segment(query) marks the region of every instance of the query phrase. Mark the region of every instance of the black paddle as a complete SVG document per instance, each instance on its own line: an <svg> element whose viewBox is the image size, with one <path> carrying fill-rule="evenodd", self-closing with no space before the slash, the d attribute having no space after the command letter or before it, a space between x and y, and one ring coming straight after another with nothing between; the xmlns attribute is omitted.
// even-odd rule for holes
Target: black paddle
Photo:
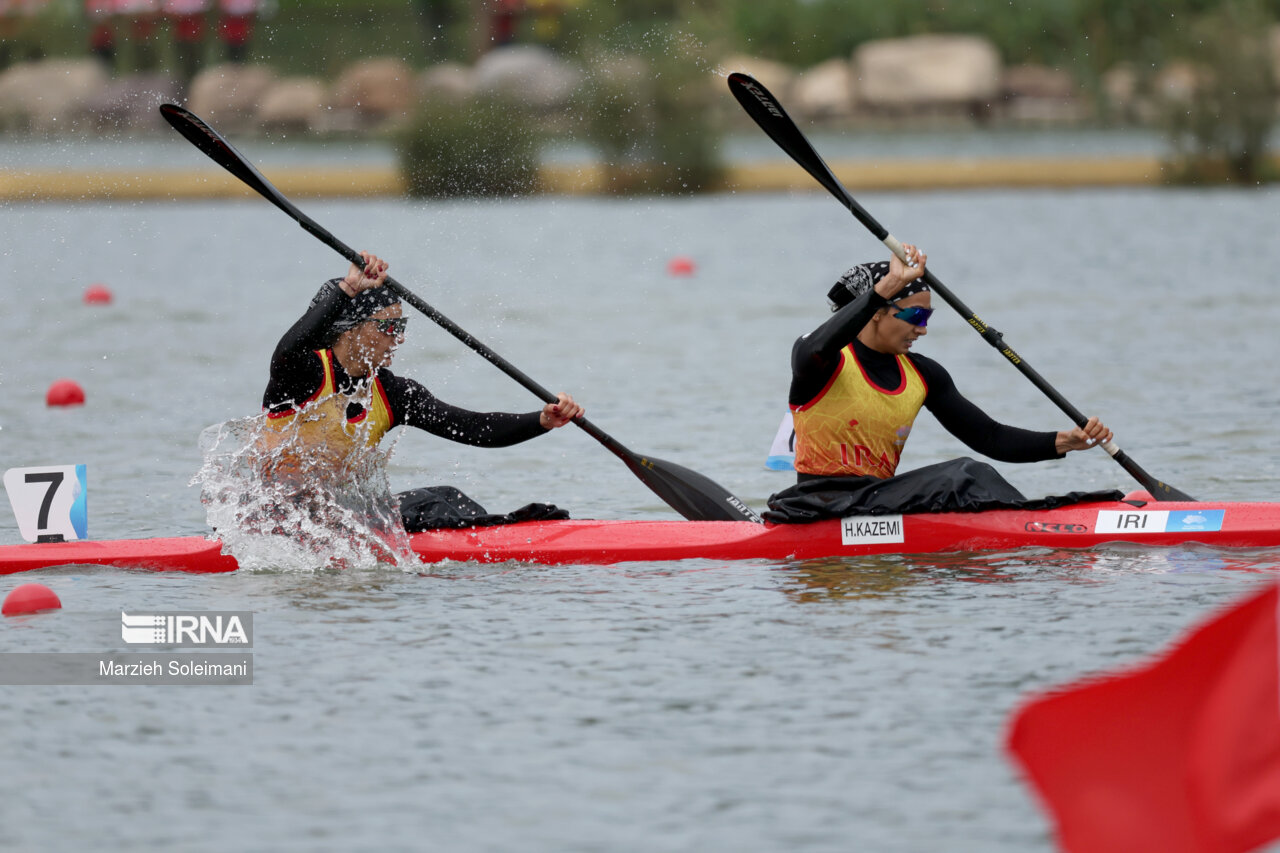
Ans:
<svg viewBox="0 0 1280 853"><path fill-rule="evenodd" d="M583 417L573 421L623 461L633 473L671 507L689 520L762 521L746 503L705 476L676 464L634 453ZM295 207L242 155L204 121L183 107L164 103L159 110L169 124L197 148L295 220L300 226L353 263L364 264L361 256ZM545 402L555 403L558 398L398 282L389 276L384 283L403 299Z"/></svg>
<svg viewBox="0 0 1280 853"><path fill-rule="evenodd" d="M728 76L728 86L743 108L771 139L852 212L855 217L905 263L903 246L852 197L772 94L760 83L745 73L735 72ZM1088 419L1003 341L1001 333L986 324L933 275L927 268L922 278L977 331L1079 426L1084 427ZM1103 442L1102 447L1158 501L1194 501L1187 494L1151 476L1112 442Z"/></svg>

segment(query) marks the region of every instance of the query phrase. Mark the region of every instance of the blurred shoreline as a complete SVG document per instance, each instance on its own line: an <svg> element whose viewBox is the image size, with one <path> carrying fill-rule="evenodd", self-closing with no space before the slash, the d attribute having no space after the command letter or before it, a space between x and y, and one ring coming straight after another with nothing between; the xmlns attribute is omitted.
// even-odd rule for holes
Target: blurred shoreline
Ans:
<svg viewBox="0 0 1280 853"><path fill-rule="evenodd" d="M831 168L847 186L860 190L923 190L1010 187L1152 186L1167 183L1166 166L1158 156L1135 155L1111 158L1075 157L861 160L829 161ZM253 192L232 176L212 169L78 169L0 170L0 199L4 202L228 199L254 196ZM405 182L395 165L262 167L263 173L288 197L334 198L388 197L405 195ZM727 167L720 192L801 192L821 189L807 173L788 161L741 163ZM554 195L610 195L605 169L596 164L546 163L539 169L538 193Z"/></svg>
<svg viewBox="0 0 1280 853"><path fill-rule="evenodd" d="M996 131L953 128L900 131L813 130L809 138L842 180L855 190L921 190L1006 187L1154 186L1169 183L1170 153L1159 134L1129 131L1091 130ZM165 135L101 139L36 138L0 140L0 200L10 202L120 200L211 199L251 197L250 190L176 137ZM248 139L237 145L285 194L302 198L391 197L405 195L405 184L393 147L386 143L335 138L305 141ZM818 189L816 182L762 134L749 132L726 137L722 154L726 170L717 192L804 192ZM552 145L543 150L536 192L554 195L610 195L609 176L588 145Z"/></svg>

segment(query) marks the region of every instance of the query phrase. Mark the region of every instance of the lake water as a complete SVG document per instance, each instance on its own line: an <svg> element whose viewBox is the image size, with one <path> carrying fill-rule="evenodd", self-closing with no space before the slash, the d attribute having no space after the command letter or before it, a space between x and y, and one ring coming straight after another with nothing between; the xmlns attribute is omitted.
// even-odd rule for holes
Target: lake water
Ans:
<svg viewBox="0 0 1280 853"><path fill-rule="evenodd" d="M417 571L260 572L208 577L67 567L3 582L42 581L62 597L63 611L0 621L0 651L95 652L119 647L119 611L248 610L255 614L253 687L7 687L0 691L0 793L10 849L250 849L1012 851L1050 851L1049 825L1001 750L1008 715L1029 692L1138 660L1275 575L1280 552L1114 548L1090 552L1027 551L789 563L760 561L553 567L450 564ZM347 242L388 257L395 277L547 387L572 391L594 422L630 447L705 472L759 509L791 479L762 466L785 403L791 341L826 317L825 290L848 265L886 253L836 202L818 193L664 200L553 199L483 202L306 202L303 209ZM1275 501L1280 473L1274 439L1280 359L1274 230L1278 189L870 194L859 200L898 236L926 247L934 271L1072 402L1115 428L1118 443L1147 470L1195 496ZM0 467L86 463L90 536L103 539L205 532L194 475L201 428L257 411L271 348L321 282L346 264L267 203L247 202L0 206L5 311L0 312ZM399 437L390 471L393 488L452 483L495 512L548 500L583 518L674 518L609 452L569 427L512 449L474 450L415 433ZM1062 414L943 305L920 350L944 361L968 396L1000 420L1038 429L1065 427ZM538 407L530 394L419 316L395 365L460 406L523 411ZM1136 485L1097 450L1048 464L997 467L1028 495ZM925 414L902 462L912 468L966 453ZM46 409L44 391L63 376L85 387L85 407ZM84 306L79 297L95 281L115 291L111 306ZM682 254L698 264L694 277L669 277L666 262ZM0 507L0 544L20 541L12 514Z"/></svg>

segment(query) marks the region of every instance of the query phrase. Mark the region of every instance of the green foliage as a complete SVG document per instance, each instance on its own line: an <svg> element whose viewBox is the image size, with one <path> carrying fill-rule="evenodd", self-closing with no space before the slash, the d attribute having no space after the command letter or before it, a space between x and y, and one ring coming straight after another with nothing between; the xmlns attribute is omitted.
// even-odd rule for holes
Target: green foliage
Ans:
<svg viewBox="0 0 1280 853"><path fill-rule="evenodd" d="M14 63L39 60L48 56L58 57L83 55L87 50L89 27L75 9L51 2L36 14L31 16L13 11L0 19L0 70Z"/></svg>
<svg viewBox="0 0 1280 853"><path fill-rule="evenodd" d="M271 65L283 74L315 75L331 78L354 60L374 55L395 56L415 66L425 66L431 62L464 57L468 48L464 3L430 3L393 0L279 0L277 12L259 22L251 45L254 59Z"/></svg>
<svg viewBox="0 0 1280 853"><path fill-rule="evenodd" d="M606 171L607 186L615 192L686 193L715 188L724 174L719 152L720 130L715 120L708 74L699 57L700 44L690 36L651 31L645 40L648 49L642 54L596 53L588 63L588 76L574 108L591 143L597 148Z"/></svg>
<svg viewBox="0 0 1280 853"><path fill-rule="evenodd" d="M1095 76L1120 61L1157 62L1166 58L1166 49L1195 17L1219 7L1221 0L1038 0L1034 3L1014 3L1009 0L895 0L891 3L854 0L699 0L690 4L693 8L720 7L737 49L802 67L836 56L846 56L865 41L928 33L972 33L990 37L1007 63L1037 62L1060 67L1076 66L1080 77ZM1273 18L1280 16L1280 0L1259 0L1259 9Z"/></svg>
<svg viewBox="0 0 1280 853"><path fill-rule="evenodd" d="M532 120L517 107L499 100L485 99L456 105L442 100L424 102L411 121L396 134L395 143L408 194L415 197L434 197L514 196L532 193L537 187L540 141Z"/></svg>
<svg viewBox="0 0 1280 853"><path fill-rule="evenodd" d="M1274 93L1263 36L1280 16L1280 0L1038 0L1034 3L993 0L584 0L566 4L559 26L540 30L527 20L519 33L587 63L592 77L575 116L605 160L614 185L625 190L680 191L715 185L720 171L706 65L730 53L746 53L804 69L834 57L846 58L864 42L927 33L972 33L992 39L1006 64L1034 62L1070 70L1081 83L1099 93L1102 74L1123 61L1146 76L1175 59L1188 59L1209 70L1190 104L1170 114L1166 122L1187 174L1210 174L1220 160L1237 179L1250 180L1263 170ZM472 61L486 45L485 0L277 0L273 14L259 21L251 45L251 61L269 64L282 76L307 74L332 79L353 60L374 55L393 55L418 68L446 60ZM0 45L0 65L39 57L87 55L89 28L78 1L58 0L33 19L11 19ZM479 105L475 115L438 115L438 134L486 121ZM630 81L607 67L621 56L641 59L646 70ZM122 33L117 68L135 68L138 49ZM401 146L421 175L432 158L406 139ZM164 24L160 31L160 65L175 67ZM212 36L204 58L214 62L222 54ZM488 182L468 179L454 185L482 186Z"/></svg>
<svg viewBox="0 0 1280 853"><path fill-rule="evenodd" d="M720 130L715 120L707 70L700 63L690 37L672 39L660 47L651 60L651 72L654 78L653 103L655 121L650 139L651 190L676 193L696 192L713 188L722 179L723 167L719 152Z"/></svg>
<svg viewBox="0 0 1280 853"><path fill-rule="evenodd" d="M1268 19L1257 2L1249 0L1231 0L1200 18L1189 30L1183 54L1195 64L1198 79L1189 103L1169 104L1165 122L1177 154L1178 180L1194 182L1224 178L1251 184L1274 176L1267 175L1267 144L1274 121L1277 90L1268 39Z"/></svg>
<svg viewBox="0 0 1280 853"><path fill-rule="evenodd" d="M650 33L672 26L697 34L725 51L744 51L804 68L849 53L865 41L925 33L975 33L991 38L1008 64L1034 61L1074 69L1081 79L1095 77L1121 60L1145 65L1164 62L1194 20L1222 6L1221 0L1039 0L1031 4L1005 0L709 0L582 0L567 6L551 46L571 54L603 49L639 51ZM474 19L485 7L481 0L277 0L275 13L259 21L251 47L253 60L272 64L280 73L330 76L353 59L374 54L396 56L418 67L444 60L470 60L484 41L484 23ZM86 53L88 27L76 1L55 2L17 37L35 55L73 55ZM1257 10L1271 19L1280 18L1280 0L1256 0Z"/></svg>

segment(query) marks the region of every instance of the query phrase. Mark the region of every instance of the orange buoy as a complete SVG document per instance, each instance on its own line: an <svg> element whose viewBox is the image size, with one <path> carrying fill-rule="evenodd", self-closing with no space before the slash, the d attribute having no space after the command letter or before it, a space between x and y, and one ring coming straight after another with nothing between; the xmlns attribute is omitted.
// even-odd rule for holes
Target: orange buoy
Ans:
<svg viewBox="0 0 1280 853"><path fill-rule="evenodd" d="M686 256L676 256L669 260L667 267L668 273L673 276L690 276L694 274L696 270L696 266L693 260Z"/></svg>
<svg viewBox="0 0 1280 853"><path fill-rule="evenodd" d="M103 284L99 283L94 283L85 290L83 296L83 302L86 304L110 304L113 299L113 295L110 289Z"/></svg>
<svg viewBox="0 0 1280 853"><path fill-rule="evenodd" d="M48 406L64 406L81 405L85 403L85 394L83 388L73 380L67 379L59 379L50 386L46 395L46 402Z"/></svg>
<svg viewBox="0 0 1280 853"><path fill-rule="evenodd" d="M60 609L62 605L57 595L50 589L42 584L34 583L27 583L17 587L7 595L0 609L4 616L28 614L46 610Z"/></svg>

